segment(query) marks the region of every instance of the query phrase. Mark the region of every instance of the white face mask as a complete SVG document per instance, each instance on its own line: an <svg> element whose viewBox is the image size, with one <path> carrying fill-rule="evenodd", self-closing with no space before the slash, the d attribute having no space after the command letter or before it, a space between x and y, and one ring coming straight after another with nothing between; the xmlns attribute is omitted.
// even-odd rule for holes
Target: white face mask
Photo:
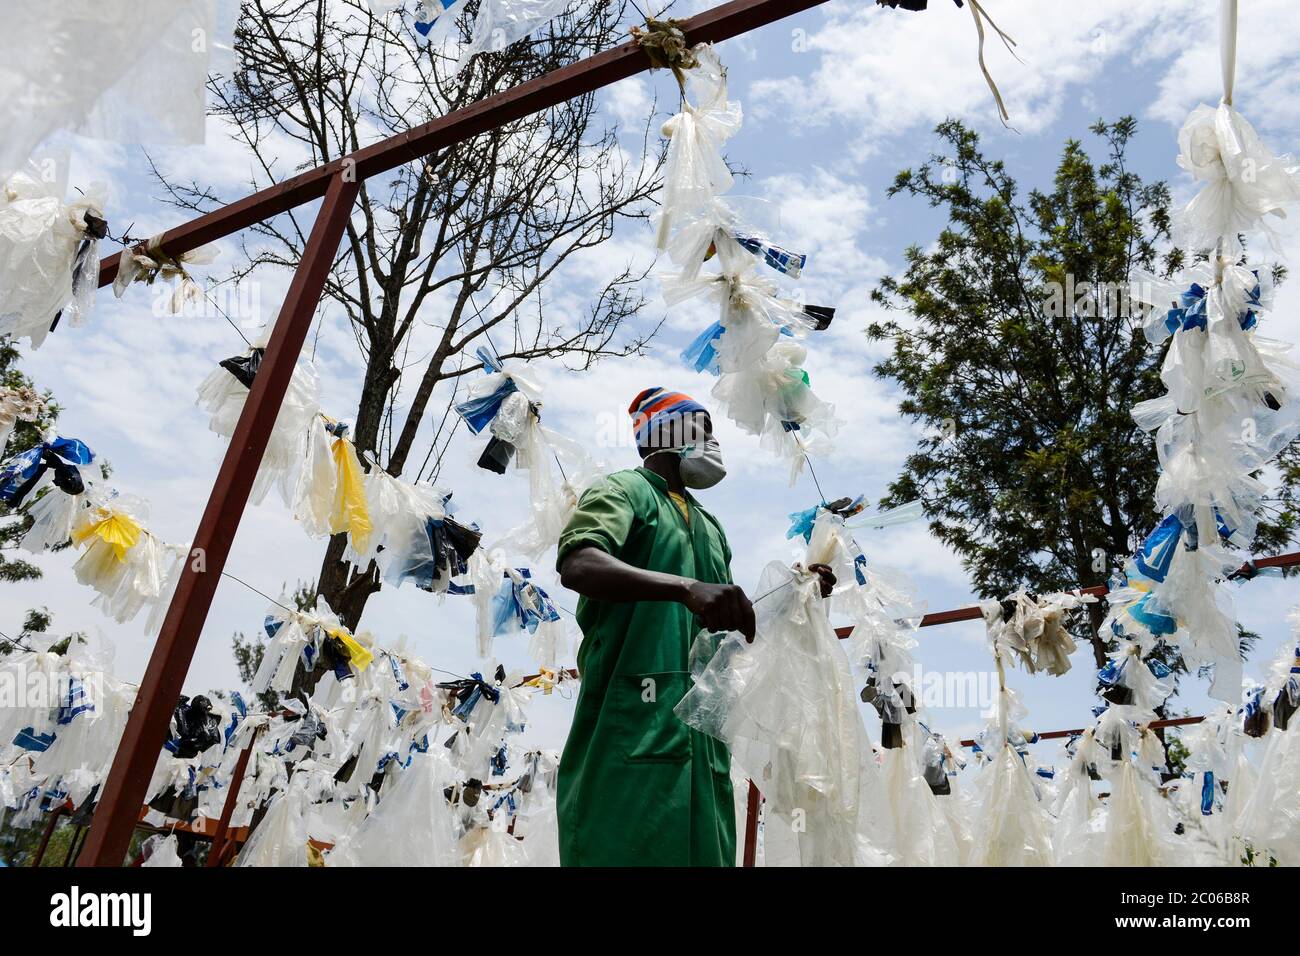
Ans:
<svg viewBox="0 0 1300 956"><path fill-rule="evenodd" d="M726 476L726 469L722 460L719 443L711 437L700 442L696 442L677 449L665 449L653 452L646 458L661 454L673 454L680 458L680 475L685 486L694 489L706 489L719 483Z"/></svg>

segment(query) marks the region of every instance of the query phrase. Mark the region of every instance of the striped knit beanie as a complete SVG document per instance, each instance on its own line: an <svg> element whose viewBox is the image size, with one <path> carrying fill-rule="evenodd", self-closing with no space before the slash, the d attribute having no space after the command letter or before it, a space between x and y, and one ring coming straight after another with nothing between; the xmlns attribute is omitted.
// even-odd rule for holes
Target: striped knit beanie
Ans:
<svg viewBox="0 0 1300 956"><path fill-rule="evenodd" d="M631 417L638 447L643 447L648 444L652 435L668 423L694 413L707 413L707 409L684 393L668 391L661 387L651 387L639 393L627 409Z"/></svg>

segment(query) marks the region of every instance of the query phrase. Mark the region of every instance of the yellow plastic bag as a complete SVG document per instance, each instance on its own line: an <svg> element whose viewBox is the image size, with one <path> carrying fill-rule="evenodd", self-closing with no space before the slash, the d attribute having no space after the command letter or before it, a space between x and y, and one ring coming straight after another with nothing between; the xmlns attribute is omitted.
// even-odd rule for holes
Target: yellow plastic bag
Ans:
<svg viewBox="0 0 1300 956"><path fill-rule="evenodd" d="M362 470L353 443L343 437L333 439L332 453L336 471L335 493L330 519L330 534L349 532L353 549L359 553L367 553L372 526L369 515Z"/></svg>
<svg viewBox="0 0 1300 956"><path fill-rule="evenodd" d="M95 516L78 523L72 534L72 540L75 545L80 546L92 537L98 537L105 545L110 546L117 562L125 562L127 553L139 540L142 530L139 524L127 514L102 508L96 509Z"/></svg>
<svg viewBox="0 0 1300 956"><path fill-rule="evenodd" d="M339 639L348 648L350 665L358 672L364 671L373 660L373 653L344 629L339 629L328 632L333 636Z"/></svg>

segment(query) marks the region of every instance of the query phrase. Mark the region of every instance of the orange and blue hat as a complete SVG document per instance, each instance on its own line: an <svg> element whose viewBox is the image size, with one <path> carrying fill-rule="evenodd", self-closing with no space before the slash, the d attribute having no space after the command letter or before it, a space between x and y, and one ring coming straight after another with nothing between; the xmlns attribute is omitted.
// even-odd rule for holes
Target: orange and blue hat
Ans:
<svg viewBox="0 0 1300 956"><path fill-rule="evenodd" d="M661 387L650 387L639 393L627 409L631 417L638 446L646 444L652 431L660 428L662 424L696 413L708 413L706 408L684 393L668 391Z"/></svg>

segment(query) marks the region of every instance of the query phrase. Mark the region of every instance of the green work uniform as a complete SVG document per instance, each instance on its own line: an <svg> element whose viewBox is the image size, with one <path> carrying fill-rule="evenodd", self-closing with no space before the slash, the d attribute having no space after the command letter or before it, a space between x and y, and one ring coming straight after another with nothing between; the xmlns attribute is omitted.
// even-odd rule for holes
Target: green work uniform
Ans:
<svg viewBox="0 0 1300 956"><path fill-rule="evenodd" d="M700 625L683 605L668 601L612 602L582 598L577 604L577 618L584 635L578 656L581 685L574 718L561 761L557 786L561 865L616 866L732 866L735 861L735 822L729 752L722 743L682 724L672 711L689 687L689 649ZM576 548L594 546L635 567L681 575L709 583L730 583L730 552L721 526L688 495L689 522L670 498L666 480L643 468L612 473L585 494L559 541L557 566Z"/></svg>

